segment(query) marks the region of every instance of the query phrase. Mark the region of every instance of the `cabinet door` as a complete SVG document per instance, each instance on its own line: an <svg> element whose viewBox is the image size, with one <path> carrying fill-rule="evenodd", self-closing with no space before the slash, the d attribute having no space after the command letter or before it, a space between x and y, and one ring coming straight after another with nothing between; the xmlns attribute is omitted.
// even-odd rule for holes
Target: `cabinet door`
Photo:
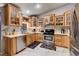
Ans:
<svg viewBox="0 0 79 59"><path fill-rule="evenodd" d="M61 42L62 47L67 47L65 46L66 44L66 36L62 36L61 38L62 40L62 44Z"/></svg>
<svg viewBox="0 0 79 59"><path fill-rule="evenodd" d="M36 33L35 37L36 39L36 41L41 41L42 39L42 35L40 33Z"/></svg>
<svg viewBox="0 0 79 59"><path fill-rule="evenodd" d="M60 46L62 46L62 40L61 36L57 36L59 35L55 36L55 45Z"/></svg>
<svg viewBox="0 0 79 59"><path fill-rule="evenodd" d="M20 9L11 4L6 4L4 7L4 21L5 25L18 25L19 27L20 23L20 17L16 17L20 15L21 14L17 12L21 11L19 10ZM7 20L7 21L6 22L6 20Z"/></svg>
<svg viewBox="0 0 79 59"><path fill-rule="evenodd" d="M35 40L36 42L36 35L35 34L31 34L31 36L32 44Z"/></svg>
<svg viewBox="0 0 79 59"><path fill-rule="evenodd" d="M39 39L39 34L37 32L35 37L36 39L37 42Z"/></svg>
<svg viewBox="0 0 79 59"><path fill-rule="evenodd" d="M11 14L10 16L11 10L9 3L8 5L7 3L4 7L4 23L5 25L9 25L10 23L10 21L11 17L10 19Z"/></svg>
<svg viewBox="0 0 79 59"><path fill-rule="evenodd" d="M51 14L50 17L50 24L51 22L54 26L55 24L55 14Z"/></svg>
<svg viewBox="0 0 79 59"><path fill-rule="evenodd" d="M32 43L32 39L30 35L27 35L27 46L31 44Z"/></svg>
<svg viewBox="0 0 79 59"><path fill-rule="evenodd" d="M68 11L64 13L65 17L65 26L70 26L71 24L71 17L72 19L71 14L73 12Z"/></svg>
<svg viewBox="0 0 79 59"><path fill-rule="evenodd" d="M58 15L60 16L56 16L55 23L56 26L64 26L64 15Z"/></svg>
<svg viewBox="0 0 79 59"><path fill-rule="evenodd" d="M68 48L69 46L69 37L67 36L62 36L62 46Z"/></svg>
<svg viewBox="0 0 79 59"><path fill-rule="evenodd" d="M43 40L43 36L40 32L38 35L38 41L42 42Z"/></svg>
<svg viewBox="0 0 79 59"><path fill-rule="evenodd" d="M7 37L4 37L4 46L5 50L4 48L5 54L8 54L10 50L8 52L8 42L9 44L8 39ZM10 47L9 46L9 48L10 48Z"/></svg>
<svg viewBox="0 0 79 59"><path fill-rule="evenodd" d="M11 43L11 55L15 55L17 50L17 39L16 38L12 38L12 40L11 38L9 43Z"/></svg>
<svg viewBox="0 0 79 59"><path fill-rule="evenodd" d="M69 37L67 36L65 36L65 42L64 46L68 48L69 48L70 44Z"/></svg>
<svg viewBox="0 0 79 59"><path fill-rule="evenodd" d="M10 38L4 37L4 44L5 50L5 54L10 55L15 55L16 53L16 49L17 47L16 42L16 38Z"/></svg>

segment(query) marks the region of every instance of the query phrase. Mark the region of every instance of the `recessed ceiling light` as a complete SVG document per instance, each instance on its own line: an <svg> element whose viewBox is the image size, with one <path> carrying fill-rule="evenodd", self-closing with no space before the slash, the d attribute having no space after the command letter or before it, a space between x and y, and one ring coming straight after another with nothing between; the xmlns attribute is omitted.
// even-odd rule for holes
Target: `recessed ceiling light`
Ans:
<svg viewBox="0 0 79 59"><path fill-rule="evenodd" d="M38 5L37 3L36 8L40 8L41 7L39 3Z"/></svg>
<svg viewBox="0 0 79 59"><path fill-rule="evenodd" d="M26 13L29 14L30 12L30 10L26 10Z"/></svg>

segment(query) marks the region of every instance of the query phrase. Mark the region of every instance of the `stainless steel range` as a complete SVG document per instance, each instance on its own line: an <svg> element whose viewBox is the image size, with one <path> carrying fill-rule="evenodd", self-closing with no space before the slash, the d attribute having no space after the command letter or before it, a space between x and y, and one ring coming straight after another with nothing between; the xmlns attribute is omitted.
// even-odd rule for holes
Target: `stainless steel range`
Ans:
<svg viewBox="0 0 79 59"><path fill-rule="evenodd" d="M45 29L45 32L43 33L44 35L44 40L49 41L54 41L53 37L54 39L54 29Z"/></svg>
<svg viewBox="0 0 79 59"><path fill-rule="evenodd" d="M51 26L50 28L48 27L46 28L45 29L43 34L44 36L43 43L41 47L53 50L53 49L56 50L55 44L54 33L54 28L53 30ZM49 25L49 24L48 23L48 25Z"/></svg>

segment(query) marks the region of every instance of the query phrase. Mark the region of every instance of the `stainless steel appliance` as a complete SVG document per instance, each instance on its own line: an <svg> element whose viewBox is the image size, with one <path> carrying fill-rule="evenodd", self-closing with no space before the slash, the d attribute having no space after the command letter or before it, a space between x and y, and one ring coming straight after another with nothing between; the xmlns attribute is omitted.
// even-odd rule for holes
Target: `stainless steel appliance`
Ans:
<svg viewBox="0 0 79 59"><path fill-rule="evenodd" d="M75 9L73 13L73 16L71 29L71 41L70 44L71 42L70 49L70 54L73 55L79 56L79 4L75 6Z"/></svg>
<svg viewBox="0 0 79 59"><path fill-rule="evenodd" d="M26 44L25 43L24 38L25 37L21 36L17 38L17 53L26 48Z"/></svg>
<svg viewBox="0 0 79 59"><path fill-rule="evenodd" d="M55 42L54 41L54 29L45 29L45 32L43 33L44 35L44 40L51 41Z"/></svg>
<svg viewBox="0 0 79 59"><path fill-rule="evenodd" d="M56 50L56 47L55 47L55 40L54 40L54 30L52 26L52 24L47 24L47 26L45 27L44 33L43 33L44 39L43 39L43 44L40 46L44 48L51 49L51 50ZM47 27L47 28L46 28Z"/></svg>
<svg viewBox="0 0 79 59"><path fill-rule="evenodd" d="M51 41L53 41L53 35L44 35L44 40Z"/></svg>
<svg viewBox="0 0 79 59"><path fill-rule="evenodd" d="M1 12L0 15L0 53L1 51L1 19L2 21L1 16Z"/></svg>

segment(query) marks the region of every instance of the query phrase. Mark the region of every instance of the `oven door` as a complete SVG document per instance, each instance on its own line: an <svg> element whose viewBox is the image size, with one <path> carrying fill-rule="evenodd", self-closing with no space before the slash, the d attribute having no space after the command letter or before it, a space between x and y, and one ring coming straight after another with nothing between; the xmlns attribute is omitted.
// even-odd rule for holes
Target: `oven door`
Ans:
<svg viewBox="0 0 79 59"><path fill-rule="evenodd" d="M44 40L51 41L53 41L53 35L45 35L44 38Z"/></svg>

